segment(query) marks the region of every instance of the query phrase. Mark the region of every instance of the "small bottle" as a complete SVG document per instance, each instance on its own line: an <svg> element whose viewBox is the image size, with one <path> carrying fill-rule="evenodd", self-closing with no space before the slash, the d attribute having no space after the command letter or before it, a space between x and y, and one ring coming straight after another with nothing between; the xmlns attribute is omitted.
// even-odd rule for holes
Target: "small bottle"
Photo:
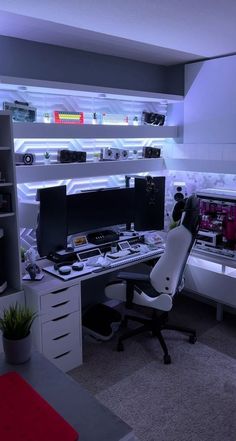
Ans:
<svg viewBox="0 0 236 441"><path fill-rule="evenodd" d="M136 126L138 125L138 118L136 115L133 119L133 125Z"/></svg>
<svg viewBox="0 0 236 441"><path fill-rule="evenodd" d="M95 111L93 114L92 124L96 125L97 123L97 115Z"/></svg>
<svg viewBox="0 0 236 441"><path fill-rule="evenodd" d="M50 123L51 121L50 113L46 112L48 113L44 113L43 118L44 123Z"/></svg>

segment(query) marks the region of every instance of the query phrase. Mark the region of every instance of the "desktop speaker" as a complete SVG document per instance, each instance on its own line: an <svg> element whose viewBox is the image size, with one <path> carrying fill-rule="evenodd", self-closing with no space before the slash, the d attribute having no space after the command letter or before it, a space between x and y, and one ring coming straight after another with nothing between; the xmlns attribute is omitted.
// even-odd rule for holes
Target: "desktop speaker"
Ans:
<svg viewBox="0 0 236 441"><path fill-rule="evenodd" d="M164 215L165 193L165 177L154 177L149 176L145 177L141 177L135 178L134 205L134 226L135 230L139 231L150 230L162 230L164 227Z"/></svg>
<svg viewBox="0 0 236 441"><path fill-rule="evenodd" d="M62 150L58 151L58 161L62 163L81 162L86 162L86 152L69 150Z"/></svg>
<svg viewBox="0 0 236 441"><path fill-rule="evenodd" d="M184 182L174 182L174 186L173 195L174 201L177 202L184 199L187 195L186 187L186 183Z"/></svg>

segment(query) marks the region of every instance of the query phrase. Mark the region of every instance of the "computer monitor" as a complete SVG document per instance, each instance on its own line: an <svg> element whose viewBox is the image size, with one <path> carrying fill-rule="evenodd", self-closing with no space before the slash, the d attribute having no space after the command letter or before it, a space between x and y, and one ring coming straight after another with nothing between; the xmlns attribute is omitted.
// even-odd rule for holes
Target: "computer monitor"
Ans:
<svg viewBox="0 0 236 441"><path fill-rule="evenodd" d="M68 235L70 235L85 231L93 230L110 226L129 223L134 221L134 188L110 188L106 189L82 192L67 196L67 215Z"/></svg>
<svg viewBox="0 0 236 441"><path fill-rule="evenodd" d="M40 203L36 233L37 247L40 256L48 256L52 253L60 249L65 249L67 245L67 216L66 193L66 186L59 186L57 187L52 187L40 189L37 192L37 199Z"/></svg>

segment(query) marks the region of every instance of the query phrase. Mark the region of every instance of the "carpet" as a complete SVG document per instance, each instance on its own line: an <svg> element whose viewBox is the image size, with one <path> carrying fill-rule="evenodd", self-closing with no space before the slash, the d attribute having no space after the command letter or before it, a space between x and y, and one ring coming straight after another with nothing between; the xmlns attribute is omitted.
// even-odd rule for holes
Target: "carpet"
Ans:
<svg viewBox="0 0 236 441"><path fill-rule="evenodd" d="M172 359L172 365L164 365L162 361L162 353L156 340L146 335L126 342L125 352L118 353L114 350L115 346L114 341L103 343L86 343L85 348L84 365L70 372L71 376L82 384L94 394L98 400L133 428L136 435L140 441L232 441L236 439L236 360L198 341L195 345L190 345L184 336L169 331L167 342Z"/></svg>

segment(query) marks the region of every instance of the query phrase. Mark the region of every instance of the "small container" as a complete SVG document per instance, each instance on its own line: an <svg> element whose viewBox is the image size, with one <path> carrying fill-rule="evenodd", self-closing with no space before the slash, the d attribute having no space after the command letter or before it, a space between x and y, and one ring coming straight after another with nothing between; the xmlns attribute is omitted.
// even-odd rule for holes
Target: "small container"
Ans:
<svg viewBox="0 0 236 441"><path fill-rule="evenodd" d="M138 126L139 122L138 124L138 118L136 115L133 119L133 124L134 126Z"/></svg>
<svg viewBox="0 0 236 441"><path fill-rule="evenodd" d="M44 113L43 118L43 122L46 123L50 123L51 122L51 118L50 113Z"/></svg>

